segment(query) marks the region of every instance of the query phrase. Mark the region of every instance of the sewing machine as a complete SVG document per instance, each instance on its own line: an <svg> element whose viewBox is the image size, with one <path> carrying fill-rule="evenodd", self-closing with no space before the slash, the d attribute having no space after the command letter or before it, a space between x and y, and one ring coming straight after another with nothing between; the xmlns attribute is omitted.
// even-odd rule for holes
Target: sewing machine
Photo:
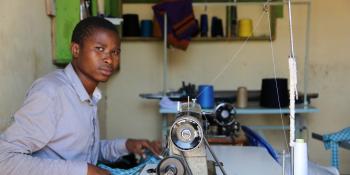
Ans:
<svg viewBox="0 0 350 175"><path fill-rule="evenodd" d="M178 112L176 115L176 119L170 128L167 141L164 157L158 165L149 165L144 168L141 173L143 175L149 174L166 175L199 175L197 174L206 175L215 174L215 165L219 166L224 175L225 173L221 163L217 159L215 155L211 150L207 141L204 135L203 122L204 124L201 107L194 102L181 103L178 106ZM211 154L215 161L208 161L207 156L207 149Z"/></svg>

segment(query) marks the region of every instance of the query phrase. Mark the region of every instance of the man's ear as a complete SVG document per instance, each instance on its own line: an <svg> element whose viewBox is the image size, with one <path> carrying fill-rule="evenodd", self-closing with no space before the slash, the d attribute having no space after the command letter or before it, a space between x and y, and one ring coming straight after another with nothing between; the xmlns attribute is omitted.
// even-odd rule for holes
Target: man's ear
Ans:
<svg viewBox="0 0 350 175"><path fill-rule="evenodd" d="M73 58L77 58L79 54L80 50L80 48L79 44L72 42L71 45L71 52L73 56Z"/></svg>

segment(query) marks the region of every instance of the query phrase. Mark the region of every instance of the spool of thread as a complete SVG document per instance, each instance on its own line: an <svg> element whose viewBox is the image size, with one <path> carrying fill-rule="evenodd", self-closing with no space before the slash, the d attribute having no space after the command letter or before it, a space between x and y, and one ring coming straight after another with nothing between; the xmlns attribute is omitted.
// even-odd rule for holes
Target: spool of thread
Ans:
<svg viewBox="0 0 350 175"><path fill-rule="evenodd" d="M153 29L153 21L151 20L142 20L141 23L141 36L144 37L152 37Z"/></svg>
<svg viewBox="0 0 350 175"><path fill-rule="evenodd" d="M253 27L252 20L250 19L240 19L239 22L239 27L238 36L241 37L249 37L253 36Z"/></svg>
<svg viewBox="0 0 350 175"><path fill-rule="evenodd" d="M211 36L214 37L223 37L223 25L222 20L217 17L213 16L215 17L212 17L211 26Z"/></svg>
<svg viewBox="0 0 350 175"><path fill-rule="evenodd" d="M294 175L308 175L308 161L307 148L307 144L305 143L303 139L296 139L296 141L294 147Z"/></svg>
<svg viewBox="0 0 350 175"><path fill-rule="evenodd" d="M230 25L231 29L231 37L237 37L237 8L236 6L232 6L231 9L231 27Z"/></svg>
<svg viewBox="0 0 350 175"><path fill-rule="evenodd" d="M248 92L246 87L238 87L237 92L237 100L236 104L238 108L243 108L247 107L248 103Z"/></svg>
<svg viewBox="0 0 350 175"><path fill-rule="evenodd" d="M207 37L208 35L208 15L204 14L203 13L200 17L200 36L203 37Z"/></svg>
<svg viewBox="0 0 350 175"><path fill-rule="evenodd" d="M287 107L289 104L289 98L288 83L288 79L284 78L266 78L262 80L262 84L260 98L260 105L264 107L275 108L283 107Z"/></svg>
<svg viewBox="0 0 350 175"><path fill-rule="evenodd" d="M122 30L123 36L140 36L140 29L139 22L139 18L137 14L125 14L123 15L123 19Z"/></svg>
<svg viewBox="0 0 350 175"><path fill-rule="evenodd" d="M212 85L199 85L198 90L198 102L204 110L205 109L213 109L214 107L214 89Z"/></svg>

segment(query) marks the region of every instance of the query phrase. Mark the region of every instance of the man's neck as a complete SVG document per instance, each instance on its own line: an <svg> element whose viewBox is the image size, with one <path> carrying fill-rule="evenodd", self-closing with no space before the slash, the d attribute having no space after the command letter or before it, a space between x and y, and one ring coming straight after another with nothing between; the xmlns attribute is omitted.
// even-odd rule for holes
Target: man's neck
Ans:
<svg viewBox="0 0 350 175"><path fill-rule="evenodd" d="M98 84L99 83L93 80L89 77L84 74L77 69L74 64L72 64L73 68L81 82L84 88L87 92L90 97L91 97Z"/></svg>

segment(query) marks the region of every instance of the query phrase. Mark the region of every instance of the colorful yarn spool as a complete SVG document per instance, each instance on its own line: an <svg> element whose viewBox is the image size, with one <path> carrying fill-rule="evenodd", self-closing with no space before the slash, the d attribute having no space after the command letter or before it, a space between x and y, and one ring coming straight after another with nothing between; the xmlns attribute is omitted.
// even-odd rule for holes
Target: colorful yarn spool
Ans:
<svg viewBox="0 0 350 175"><path fill-rule="evenodd" d="M141 23L141 36L144 37L152 37L153 29L153 21L151 20L142 20Z"/></svg>
<svg viewBox="0 0 350 175"><path fill-rule="evenodd" d="M205 109L213 109L214 107L214 89L212 85L199 85L198 90L198 102L204 110Z"/></svg>
<svg viewBox="0 0 350 175"><path fill-rule="evenodd" d="M124 14L123 17L122 32L123 36L140 36L140 29L139 22L139 18L137 14Z"/></svg>
<svg viewBox="0 0 350 175"><path fill-rule="evenodd" d="M223 31L223 25L222 20L217 17L213 16L215 17L212 17L211 24L211 36L214 37L222 37L224 36Z"/></svg>
<svg viewBox="0 0 350 175"><path fill-rule="evenodd" d="M238 108L243 108L247 107L248 103L248 92L246 87L238 87L237 92L237 102L236 104Z"/></svg>
<svg viewBox="0 0 350 175"><path fill-rule="evenodd" d="M287 107L289 104L289 96L288 83L288 79L284 78L264 78L262 81L260 99L260 105L264 107L272 108Z"/></svg>
<svg viewBox="0 0 350 175"><path fill-rule="evenodd" d="M249 37L253 36L253 27L252 20L250 19L240 19L239 22L239 27L238 36L241 37Z"/></svg>
<svg viewBox="0 0 350 175"><path fill-rule="evenodd" d="M206 14L202 14L200 17L200 36L203 37L207 37L208 35L208 15Z"/></svg>

